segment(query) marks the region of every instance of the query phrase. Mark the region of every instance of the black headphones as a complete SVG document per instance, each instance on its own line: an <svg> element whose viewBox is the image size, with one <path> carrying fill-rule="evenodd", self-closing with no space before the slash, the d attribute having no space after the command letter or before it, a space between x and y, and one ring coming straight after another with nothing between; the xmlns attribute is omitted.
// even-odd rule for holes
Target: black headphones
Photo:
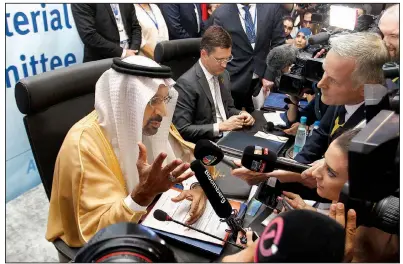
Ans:
<svg viewBox="0 0 403 264"><path fill-rule="evenodd" d="M152 78L171 78L172 76L171 68L163 65L160 66L162 67L150 67L133 64L125 62L122 59L118 58L113 58L113 63L111 66L111 68L120 73L138 76L140 76Z"/></svg>

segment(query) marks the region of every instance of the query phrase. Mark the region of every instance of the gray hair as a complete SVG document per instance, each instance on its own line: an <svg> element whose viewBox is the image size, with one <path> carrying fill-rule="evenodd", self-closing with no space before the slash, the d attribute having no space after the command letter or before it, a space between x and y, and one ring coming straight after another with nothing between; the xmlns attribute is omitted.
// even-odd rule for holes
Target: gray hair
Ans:
<svg viewBox="0 0 403 264"><path fill-rule="evenodd" d="M357 33L349 34L334 37L330 39L331 51L344 58L351 58L355 60L356 65L351 77L354 83L359 86L370 83L378 83L382 84L384 81L384 74L382 68L383 64L389 60L389 54L386 46L378 34L366 32L361 32Z"/></svg>
<svg viewBox="0 0 403 264"><path fill-rule="evenodd" d="M390 16L394 18L399 24L399 4L394 4L396 5L391 6L386 9L382 15L381 19L381 21L384 16Z"/></svg>

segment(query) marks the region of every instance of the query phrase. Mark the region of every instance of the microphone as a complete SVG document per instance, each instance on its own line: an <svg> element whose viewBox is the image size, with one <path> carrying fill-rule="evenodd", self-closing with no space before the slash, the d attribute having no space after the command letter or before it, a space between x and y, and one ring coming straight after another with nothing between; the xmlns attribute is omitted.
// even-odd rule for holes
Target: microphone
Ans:
<svg viewBox="0 0 403 264"><path fill-rule="evenodd" d="M201 161L204 165L209 166L214 166L221 162L233 169L239 168L234 164L234 162L226 157L220 147L219 147L214 143L209 140L203 139L202 139L197 142L195 146L194 153L195 158Z"/></svg>
<svg viewBox="0 0 403 264"><path fill-rule="evenodd" d="M250 170L258 172L270 172L275 169L281 169L298 173L301 173L311 167L308 165L299 163L291 159L286 158L282 157L278 157L275 153L266 148L258 146L247 146L244 150L241 162L243 166Z"/></svg>
<svg viewBox="0 0 403 264"><path fill-rule="evenodd" d="M292 65L296 60L298 52L297 48L290 44L283 44L283 45L273 48L268 54L266 61L267 66L269 75L267 78L269 80L274 81L277 76L278 78L279 71L280 71L286 67Z"/></svg>
<svg viewBox="0 0 403 264"><path fill-rule="evenodd" d="M184 226L188 228L206 235L212 237L216 239L232 245L241 249L243 249L246 247L241 246L230 241L226 241L221 238L208 233L198 229L186 224L173 219L164 211L158 209L154 211L153 215L156 220L161 221L171 221L180 225Z"/></svg>
<svg viewBox="0 0 403 264"><path fill-rule="evenodd" d="M291 104L296 106L301 110L302 110L304 109L300 106L291 101L290 98L284 98L284 103L289 104Z"/></svg>
<svg viewBox="0 0 403 264"><path fill-rule="evenodd" d="M229 227L232 232L232 238L236 238L239 231L245 232L242 227L241 223L241 219L237 218L237 214L236 210L233 210L232 207L219 188L211 176L209 172L204 166L201 161L196 159L192 162L190 167L198 181L212 207L215 212L220 218L224 218Z"/></svg>
<svg viewBox="0 0 403 264"><path fill-rule="evenodd" d="M269 133L270 132L274 130L282 132L284 131L282 129L275 126L273 122L269 121L269 123L268 121L266 125L266 129Z"/></svg>
<svg viewBox="0 0 403 264"><path fill-rule="evenodd" d="M315 35L312 35L308 40L308 42L310 45L321 44L327 43L331 35L330 33L326 32L321 32Z"/></svg>
<svg viewBox="0 0 403 264"><path fill-rule="evenodd" d="M232 208L228 201L224 196L207 169L203 165L200 160L194 160L191 164L190 168L194 172L197 179L199 183L207 197L217 215L221 218L227 218L231 216L232 212Z"/></svg>
<svg viewBox="0 0 403 264"><path fill-rule="evenodd" d="M340 263L344 260L345 237L345 231L343 227L334 220L326 215L308 210L292 210L280 214L269 223L261 235L257 245L254 262L267 263L267 262L276 263Z"/></svg>

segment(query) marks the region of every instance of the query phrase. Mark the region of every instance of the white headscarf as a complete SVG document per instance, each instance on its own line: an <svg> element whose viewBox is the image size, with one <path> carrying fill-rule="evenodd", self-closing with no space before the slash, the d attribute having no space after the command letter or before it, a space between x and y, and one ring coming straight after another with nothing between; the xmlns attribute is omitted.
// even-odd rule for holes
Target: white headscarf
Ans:
<svg viewBox="0 0 403 264"><path fill-rule="evenodd" d="M112 69L108 69L100 78L96 84L95 99L95 108L98 114L98 120L99 124L106 132L108 138L119 161L121 170L126 181L127 191L130 193L139 182L138 171L136 165L139 154L139 150L137 142L142 141L146 145L148 154L148 162L152 163L159 153L164 152L168 155L165 162L169 162L175 159L175 157L168 141L169 129L175 108L178 95L176 91L172 86L176 83L171 79L165 79L151 78L120 73ZM143 136L142 131L143 118L146 106L150 100L157 92L158 88L162 84L168 86L169 90L169 94L172 98L166 106L166 115L163 119L157 133L152 136ZM150 67L161 67L158 63L148 58L141 56L131 56L122 60L127 63Z"/></svg>

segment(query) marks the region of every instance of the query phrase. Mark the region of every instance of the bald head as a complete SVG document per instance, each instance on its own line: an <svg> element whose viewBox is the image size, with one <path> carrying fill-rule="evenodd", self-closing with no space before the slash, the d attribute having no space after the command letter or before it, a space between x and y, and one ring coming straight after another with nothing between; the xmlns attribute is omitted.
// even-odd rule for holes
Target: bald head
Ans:
<svg viewBox="0 0 403 264"><path fill-rule="evenodd" d="M399 37L400 33L399 26L399 3L386 9L381 18L379 22L379 28L383 35L383 39L388 49L392 61L398 61L400 56L399 45Z"/></svg>

